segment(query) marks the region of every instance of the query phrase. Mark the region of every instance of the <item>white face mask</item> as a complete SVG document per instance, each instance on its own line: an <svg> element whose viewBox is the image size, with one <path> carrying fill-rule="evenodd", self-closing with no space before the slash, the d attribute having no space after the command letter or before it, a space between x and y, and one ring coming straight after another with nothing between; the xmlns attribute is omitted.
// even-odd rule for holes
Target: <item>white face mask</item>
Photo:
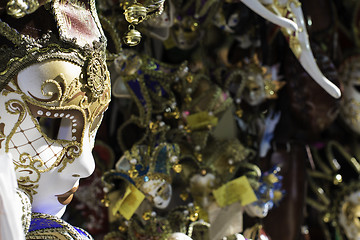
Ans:
<svg viewBox="0 0 360 240"><path fill-rule="evenodd" d="M249 73L248 75L248 79L246 79L246 87L244 93L244 99L249 105L254 106L258 105L266 100L266 96L264 82L263 76L259 73L255 72L253 73Z"/></svg>
<svg viewBox="0 0 360 240"><path fill-rule="evenodd" d="M0 123L4 123L4 133L5 137L1 143L1 147L12 154L19 186L32 198L32 211L61 216L70 201L79 183L79 179L91 175L95 166L93 157L91 153L97 129L101 121L103 113L107 107L110 97L110 87L98 96L92 95L82 75L82 68L78 65L62 60L49 60L34 64L21 71L17 75L0 94L0 110L1 114Z"/></svg>
<svg viewBox="0 0 360 240"><path fill-rule="evenodd" d="M171 200L172 194L172 190L171 183L170 185L167 181L160 179L156 179L154 180L150 180L144 183L142 187L141 188L144 192L150 196L155 207L161 209L165 209L169 204Z"/></svg>

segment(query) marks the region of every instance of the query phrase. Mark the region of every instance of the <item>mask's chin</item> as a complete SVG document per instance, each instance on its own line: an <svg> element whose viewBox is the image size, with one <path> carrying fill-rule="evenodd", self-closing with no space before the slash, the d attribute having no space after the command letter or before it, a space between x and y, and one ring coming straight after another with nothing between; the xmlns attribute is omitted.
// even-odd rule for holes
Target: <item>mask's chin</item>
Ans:
<svg viewBox="0 0 360 240"><path fill-rule="evenodd" d="M67 206L63 206L59 212L55 214L53 214L57 217L61 218L64 214Z"/></svg>
<svg viewBox="0 0 360 240"><path fill-rule="evenodd" d="M69 190L79 185L78 180L68 179L65 170L59 173L55 170L47 172L42 173L40 179L39 183L39 188L36 189L37 193L33 195L32 208L32 212L36 212L53 215L60 217L65 213L66 207L71 201L72 197L69 201L63 203L59 200L59 196L64 195L69 195Z"/></svg>
<svg viewBox="0 0 360 240"><path fill-rule="evenodd" d="M51 207L49 204L51 203L49 202L48 201L46 205L41 205L33 204L32 207L32 212L37 212L46 214L53 215L57 217L61 218L65 212L67 205L63 205L59 203L56 203L55 200L50 201L52 202ZM57 199L56 200L57 202Z"/></svg>

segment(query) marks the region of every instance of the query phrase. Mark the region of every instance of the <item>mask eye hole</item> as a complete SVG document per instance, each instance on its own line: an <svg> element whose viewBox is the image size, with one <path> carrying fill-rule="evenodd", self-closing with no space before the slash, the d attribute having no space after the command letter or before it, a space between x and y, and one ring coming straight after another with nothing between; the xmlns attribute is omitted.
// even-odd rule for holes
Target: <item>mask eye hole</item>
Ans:
<svg viewBox="0 0 360 240"><path fill-rule="evenodd" d="M36 118L39 124L41 129L44 134L51 139L56 140L58 135L59 130L61 123L61 118L52 118L38 117Z"/></svg>
<svg viewBox="0 0 360 240"><path fill-rule="evenodd" d="M166 200L166 199L170 198L170 191L169 187L165 185L161 185L157 190L157 196L159 196Z"/></svg>
<svg viewBox="0 0 360 240"><path fill-rule="evenodd" d="M157 194L160 195L161 195L161 194L164 190L164 186L163 185L161 186L157 189Z"/></svg>
<svg viewBox="0 0 360 240"><path fill-rule="evenodd" d="M71 121L70 119L62 118L52 118L42 117L38 117L36 118L40 126L42 132L49 138L53 140L71 140Z"/></svg>

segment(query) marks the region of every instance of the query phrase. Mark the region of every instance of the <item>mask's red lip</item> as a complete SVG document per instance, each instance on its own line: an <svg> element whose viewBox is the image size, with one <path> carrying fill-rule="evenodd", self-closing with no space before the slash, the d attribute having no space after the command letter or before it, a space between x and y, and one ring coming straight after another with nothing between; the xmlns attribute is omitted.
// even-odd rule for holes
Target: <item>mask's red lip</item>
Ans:
<svg viewBox="0 0 360 240"><path fill-rule="evenodd" d="M60 195L56 195L58 199L59 203L61 203L63 205L67 205L71 202L73 198L73 194L77 191L78 187L78 186L74 187L72 189L65 193Z"/></svg>

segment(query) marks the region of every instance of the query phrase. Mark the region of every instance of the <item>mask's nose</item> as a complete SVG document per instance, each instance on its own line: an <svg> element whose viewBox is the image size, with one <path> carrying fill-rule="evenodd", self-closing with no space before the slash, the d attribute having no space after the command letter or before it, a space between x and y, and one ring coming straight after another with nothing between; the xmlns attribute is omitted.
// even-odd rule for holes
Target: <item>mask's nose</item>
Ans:
<svg viewBox="0 0 360 240"><path fill-rule="evenodd" d="M75 159L71 164L67 164L63 171L68 175L75 178L84 178L88 177L94 172L95 168L95 161L92 154L92 150L94 143L94 138L90 138L89 135L89 130L87 127L85 131L84 130L84 135L82 143L82 150L80 156Z"/></svg>

